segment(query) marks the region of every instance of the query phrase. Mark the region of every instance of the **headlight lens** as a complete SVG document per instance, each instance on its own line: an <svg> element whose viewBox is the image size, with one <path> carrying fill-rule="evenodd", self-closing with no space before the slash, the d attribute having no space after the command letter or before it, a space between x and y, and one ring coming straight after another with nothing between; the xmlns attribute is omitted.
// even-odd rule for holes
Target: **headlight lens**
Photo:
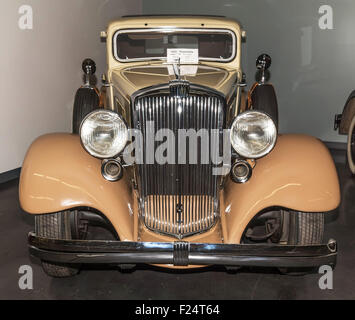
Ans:
<svg viewBox="0 0 355 320"><path fill-rule="evenodd" d="M105 158L111 158L118 155L122 151L126 144L128 139L128 130L126 125L120 116L115 112L107 110L95 110L86 116L82 122L80 130L80 135L82 143L87 152L93 156L104 159Z"/></svg>
<svg viewBox="0 0 355 320"><path fill-rule="evenodd" d="M232 125L230 135L232 147L240 155L246 158L259 158L265 155L271 151L275 144L277 136L277 129L272 119L265 113L257 111L246 111L237 116Z"/></svg>

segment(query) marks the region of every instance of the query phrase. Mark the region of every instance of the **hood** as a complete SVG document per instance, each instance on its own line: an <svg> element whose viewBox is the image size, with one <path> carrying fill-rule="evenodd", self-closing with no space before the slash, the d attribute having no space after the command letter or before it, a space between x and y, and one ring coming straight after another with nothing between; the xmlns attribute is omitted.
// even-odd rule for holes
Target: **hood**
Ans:
<svg viewBox="0 0 355 320"><path fill-rule="evenodd" d="M172 80L176 79L175 73L172 65L162 64L158 64L156 65L149 65L133 66L117 70L113 70L111 76L113 85L127 100L135 92L140 89L154 85L165 84ZM229 95L237 80L238 74L238 70L229 70L213 66L198 64L200 65L181 65L180 68L181 79L186 80L192 83L209 87L218 91L227 96Z"/></svg>

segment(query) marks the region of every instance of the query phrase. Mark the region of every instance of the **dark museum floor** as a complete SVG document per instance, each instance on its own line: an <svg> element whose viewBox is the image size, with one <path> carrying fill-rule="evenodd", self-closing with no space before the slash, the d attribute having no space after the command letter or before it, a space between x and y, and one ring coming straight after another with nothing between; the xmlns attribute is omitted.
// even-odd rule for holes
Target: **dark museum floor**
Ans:
<svg viewBox="0 0 355 320"><path fill-rule="evenodd" d="M342 154L335 155L342 191L342 201L340 207L326 218L326 239L333 238L337 239L339 247L338 263L334 273L334 288L330 290L320 290L318 282L321 275L317 273L300 276L281 275L274 269L257 269L253 270L243 269L235 274L226 273L223 268L211 268L185 272L168 271L147 266L141 266L131 273L122 273L112 268L84 268L79 275L72 278L60 279L52 279L43 273L38 261L29 257L26 241L27 233L33 229L33 217L24 213L19 207L18 196L18 180L12 181L0 186L0 299L355 299L355 211L355 178L351 178L349 170L338 159L344 159ZM33 269L33 290L19 290L18 281L20 277L19 270L20 265L31 265Z"/></svg>

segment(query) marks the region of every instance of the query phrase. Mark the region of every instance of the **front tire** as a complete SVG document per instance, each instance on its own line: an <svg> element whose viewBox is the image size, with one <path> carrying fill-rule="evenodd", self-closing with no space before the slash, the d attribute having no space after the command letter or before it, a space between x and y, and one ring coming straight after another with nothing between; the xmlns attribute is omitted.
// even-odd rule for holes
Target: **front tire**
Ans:
<svg viewBox="0 0 355 320"><path fill-rule="evenodd" d="M289 212L289 227L290 225L289 233L288 244L301 245L306 245L319 244L323 243L324 229L324 213L317 213L295 212Z"/></svg>
<svg viewBox="0 0 355 320"><path fill-rule="evenodd" d="M283 244L294 245L314 245L323 243L324 233L324 213L311 213L291 211L289 212L283 212L283 229L281 238L287 243ZM315 268L279 268L280 272L284 274L293 275L302 275L313 272Z"/></svg>
<svg viewBox="0 0 355 320"><path fill-rule="evenodd" d="M79 133L81 123L85 116L91 112L99 107L100 101L99 95L96 88L92 87L82 87L77 90L74 102L73 113L73 128L72 130L75 135Z"/></svg>
<svg viewBox="0 0 355 320"><path fill-rule="evenodd" d="M67 239L65 240L73 239L71 221L71 211L64 211L58 213L39 215L35 216L35 230L37 235L41 237L55 239ZM61 264L42 260L42 267L45 273L50 276L58 278L69 277L76 275L80 271L80 266L76 265L66 264Z"/></svg>
<svg viewBox="0 0 355 320"><path fill-rule="evenodd" d="M347 162L352 175L355 175L355 116L354 116L351 122L348 133L347 152Z"/></svg>

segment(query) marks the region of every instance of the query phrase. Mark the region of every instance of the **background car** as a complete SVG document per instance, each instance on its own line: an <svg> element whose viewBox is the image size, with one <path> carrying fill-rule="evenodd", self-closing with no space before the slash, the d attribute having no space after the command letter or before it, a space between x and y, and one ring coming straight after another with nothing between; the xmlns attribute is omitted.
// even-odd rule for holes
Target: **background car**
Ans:
<svg viewBox="0 0 355 320"><path fill-rule="evenodd" d="M335 116L334 129L339 130L339 134L346 135L348 136L347 141L347 160L348 166L352 174L355 175L355 90L349 96L345 104L342 114L338 114Z"/></svg>

